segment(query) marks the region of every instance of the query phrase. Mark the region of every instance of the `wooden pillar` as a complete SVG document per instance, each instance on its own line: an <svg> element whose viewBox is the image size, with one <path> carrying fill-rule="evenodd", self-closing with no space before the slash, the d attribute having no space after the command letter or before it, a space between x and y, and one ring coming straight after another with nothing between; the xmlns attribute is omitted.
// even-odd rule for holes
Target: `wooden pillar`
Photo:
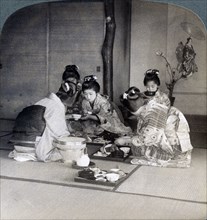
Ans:
<svg viewBox="0 0 207 220"><path fill-rule="evenodd" d="M112 101L113 99L113 49L115 34L116 25L115 21L114 12L114 0L104 0L105 14L105 23L106 21L105 30L105 37L102 49L103 67L103 90L104 94L108 95Z"/></svg>

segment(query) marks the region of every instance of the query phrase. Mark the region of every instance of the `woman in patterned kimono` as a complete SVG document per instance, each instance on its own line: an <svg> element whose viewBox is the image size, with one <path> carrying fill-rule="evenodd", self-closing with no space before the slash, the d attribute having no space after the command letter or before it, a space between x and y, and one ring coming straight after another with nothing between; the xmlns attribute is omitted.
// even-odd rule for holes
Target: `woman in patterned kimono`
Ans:
<svg viewBox="0 0 207 220"><path fill-rule="evenodd" d="M123 135L127 134L131 132L130 128L125 126L121 121L117 113L117 112L110 101L108 97L100 94L100 86L98 82L95 80L98 79L94 76L93 75L85 77L84 82L82 86L82 90L84 98L82 102L82 110L84 115L81 119L83 123L84 131L85 133L98 135L106 131L114 134Z"/></svg>
<svg viewBox="0 0 207 220"><path fill-rule="evenodd" d="M158 92L159 80L157 73L153 70L153 74L151 70L150 76L145 75L144 83L146 86L148 91L143 94L139 92L139 89L129 89L123 96L121 101L130 110L132 114L136 116L138 121L136 134L126 139L119 138L114 142L118 145L125 145L127 144L131 146L132 153L135 158L131 161L132 164L136 164L171 167L190 167L192 146L190 141L188 124L184 116L177 108L169 106L169 101L167 97L164 93Z"/></svg>
<svg viewBox="0 0 207 220"><path fill-rule="evenodd" d="M163 93L159 88L160 84L159 74L159 70L155 69L150 69L146 71L143 83L146 88L146 91L143 93L148 97L147 102L148 102L151 100L153 100L158 103L161 104L166 105L164 106L170 107L170 101L167 95L168 94Z"/></svg>

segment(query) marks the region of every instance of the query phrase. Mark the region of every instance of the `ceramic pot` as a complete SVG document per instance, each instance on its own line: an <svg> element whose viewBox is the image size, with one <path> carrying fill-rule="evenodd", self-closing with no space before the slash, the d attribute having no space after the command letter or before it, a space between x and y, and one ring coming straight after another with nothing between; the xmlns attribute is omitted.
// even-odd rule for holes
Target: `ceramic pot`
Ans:
<svg viewBox="0 0 207 220"><path fill-rule="evenodd" d="M78 159L77 159L76 163L78 164L76 165L83 167L87 167L89 165L90 161L89 156L88 158L88 154L84 154Z"/></svg>

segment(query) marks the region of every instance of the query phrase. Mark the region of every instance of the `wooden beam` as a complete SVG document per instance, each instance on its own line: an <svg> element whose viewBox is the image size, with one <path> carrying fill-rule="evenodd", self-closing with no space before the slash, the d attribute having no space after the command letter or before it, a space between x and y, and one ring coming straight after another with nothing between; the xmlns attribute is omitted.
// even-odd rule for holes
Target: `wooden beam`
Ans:
<svg viewBox="0 0 207 220"><path fill-rule="evenodd" d="M103 67L103 90L104 94L108 95L112 101L113 99L113 49L115 34L116 26L114 12L114 0L104 0L105 12L105 20L106 24L105 29L105 37L102 49Z"/></svg>

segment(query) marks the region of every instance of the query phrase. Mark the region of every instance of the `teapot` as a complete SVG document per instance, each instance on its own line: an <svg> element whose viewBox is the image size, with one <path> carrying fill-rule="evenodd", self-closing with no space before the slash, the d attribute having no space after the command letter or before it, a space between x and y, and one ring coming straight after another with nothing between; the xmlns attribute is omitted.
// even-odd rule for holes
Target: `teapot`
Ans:
<svg viewBox="0 0 207 220"><path fill-rule="evenodd" d="M87 153L87 148L85 148L83 153L80 158L77 159L76 164L81 167L87 167L89 165L90 161L89 157Z"/></svg>

